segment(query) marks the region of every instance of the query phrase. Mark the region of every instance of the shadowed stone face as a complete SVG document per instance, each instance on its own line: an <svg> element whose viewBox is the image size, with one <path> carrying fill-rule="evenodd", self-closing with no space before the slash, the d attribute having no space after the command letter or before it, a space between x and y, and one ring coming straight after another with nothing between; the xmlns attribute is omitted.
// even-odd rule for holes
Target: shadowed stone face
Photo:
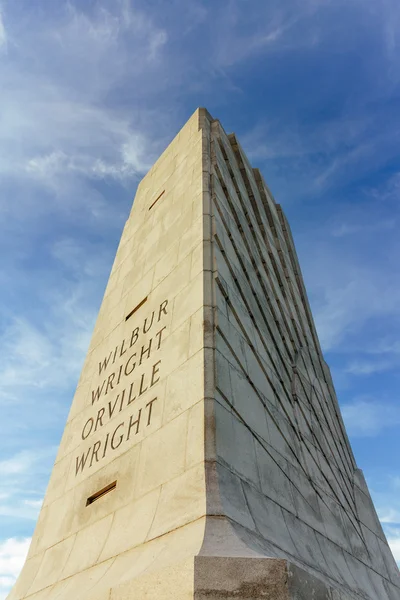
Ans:
<svg viewBox="0 0 400 600"><path fill-rule="evenodd" d="M195 600L400 600L400 577L378 519L361 471L357 468L343 424L330 373L321 352L288 223L258 171L252 169L234 134L228 136L204 109L198 109L139 185L130 217L126 223L66 425L26 564L9 598L40 600Z"/></svg>

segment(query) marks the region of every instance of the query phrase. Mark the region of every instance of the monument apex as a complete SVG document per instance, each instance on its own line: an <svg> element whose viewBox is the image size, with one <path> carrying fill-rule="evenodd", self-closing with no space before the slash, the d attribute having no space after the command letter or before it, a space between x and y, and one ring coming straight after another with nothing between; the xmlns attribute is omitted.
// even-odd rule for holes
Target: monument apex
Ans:
<svg viewBox="0 0 400 600"><path fill-rule="evenodd" d="M343 423L332 380L320 348L289 225L258 170L251 167L234 134L228 135L205 109L198 109L139 184L132 210L124 229L27 558L8 600L321 600L400 600L400 575L374 508L363 474L357 467Z"/></svg>

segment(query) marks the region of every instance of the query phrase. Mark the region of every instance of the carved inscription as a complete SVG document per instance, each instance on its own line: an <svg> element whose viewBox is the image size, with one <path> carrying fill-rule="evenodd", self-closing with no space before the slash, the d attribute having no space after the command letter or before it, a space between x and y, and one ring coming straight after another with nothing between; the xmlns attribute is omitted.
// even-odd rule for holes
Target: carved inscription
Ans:
<svg viewBox="0 0 400 600"><path fill-rule="evenodd" d="M140 407L133 404L147 391L157 384L160 379L161 360L156 356L162 345L166 326L162 326L163 320L168 313L168 300L164 300L156 311L145 319L141 326L134 328L130 335L108 353L98 365L99 383L91 392L91 405L101 405L92 415L88 417L82 427L80 438L84 441L93 439L93 443L75 458L75 476L87 469L130 440L144 428L151 424L154 408L157 403L157 396ZM116 426L112 432L100 437L102 428L115 416L129 407L132 409ZM153 335L142 344L143 337L150 332Z"/></svg>

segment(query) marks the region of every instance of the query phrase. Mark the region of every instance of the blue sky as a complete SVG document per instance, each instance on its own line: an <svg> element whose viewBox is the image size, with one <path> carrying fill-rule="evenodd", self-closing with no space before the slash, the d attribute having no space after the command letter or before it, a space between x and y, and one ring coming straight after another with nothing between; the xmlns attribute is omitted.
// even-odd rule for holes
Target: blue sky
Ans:
<svg viewBox="0 0 400 600"><path fill-rule="evenodd" d="M228 132L235 130L254 166L259 167L291 223L321 342L330 365L357 461L364 471L395 556L400 562L400 404L399 400L400 335L400 235L400 110L400 5L397 0L203 0L70 0L0 0L0 600L5 597L21 566L39 510L116 248L139 180L198 105L207 107Z"/></svg>

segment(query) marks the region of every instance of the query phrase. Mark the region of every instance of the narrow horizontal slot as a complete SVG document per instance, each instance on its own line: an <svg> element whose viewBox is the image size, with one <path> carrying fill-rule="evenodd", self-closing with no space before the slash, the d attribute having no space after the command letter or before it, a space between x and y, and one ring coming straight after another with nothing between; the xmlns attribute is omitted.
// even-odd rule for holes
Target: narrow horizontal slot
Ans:
<svg viewBox="0 0 400 600"><path fill-rule="evenodd" d="M90 505L91 504L99 499L116 488L117 482L118 481L114 481L94 494L88 498L86 502L86 506Z"/></svg>
<svg viewBox="0 0 400 600"><path fill-rule="evenodd" d="M147 300L147 297L145 297L131 312L127 315L125 320L127 321Z"/></svg>
<svg viewBox="0 0 400 600"><path fill-rule="evenodd" d="M152 204L150 205L149 209L150 211L153 207L163 195L165 192L165 190L163 190L160 195L156 198Z"/></svg>

